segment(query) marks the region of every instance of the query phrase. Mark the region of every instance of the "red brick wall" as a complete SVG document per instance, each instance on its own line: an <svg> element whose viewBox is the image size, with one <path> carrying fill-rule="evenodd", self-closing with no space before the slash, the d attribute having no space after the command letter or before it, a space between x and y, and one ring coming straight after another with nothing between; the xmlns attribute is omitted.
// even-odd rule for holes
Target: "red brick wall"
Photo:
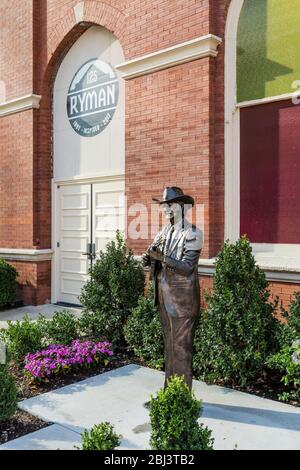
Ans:
<svg viewBox="0 0 300 470"><path fill-rule="evenodd" d="M21 248L31 248L33 244L33 163L32 155L33 151L33 111L29 110L21 113L11 115L0 119L0 247Z"/></svg>
<svg viewBox="0 0 300 470"><path fill-rule="evenodd" d="M51 262L49 261L32 262L14 261L9 262L16 267L19 275L17 280L18 282L18 299L21 299L25 305L39 305L45 303L49 303L51 300Z"/></svg>
<svg viewBox="0 0 300 470"><path fill-rule="evenodd" d="M280 307L287 309L290 303L294 300L294 296L295 292L299 292L300 290L300 284L294 284L279 282L270 282L269 287L270 293L271 291L271 295L270 299L275 300L275 297L279 297L280 301L279 302L278 311L280 314Z"/></svg>
<svg viewBox="0 0 300 470"><path fill-rule="evenodd" d="M270 291L270 301L275 301L275 297L279 297L279 302L277 310L277 315L281 320L281 307L287 310L290 304L294 299L294 294L300 291L300 284L295 284L280 282L269 282L268 290ZM205 301L204 292L212 292L213 288L213 278L210 276L199 276L199 280L201 291L201 305L204 309L207 305Z"/></svg>
<svg viewBox="0 0 300 470"><path fill-rule="evenodd" d="M33 10L32 0L1 0L0 5L0 41L1 49L0 72L0 81L5 83L6 93L5 99L8 100L23 96L32 92L33 74L33 53L32 55L33 43L32 14Z"/></svg>
<svg viewBox="0 0 300 470"><path fill-rule="evenodd" d="M179 186L195 197L196 203L204 204L205 210L205 241L203 253L204 257L214 256L213 249L210 245L210 230L213 230L213 223L210 223L210 217L214 217L210 206L214 204L210 192L211 177L209 153L210 138L209 115L211 107L209 99L209 76L211 64L210 60L206 58L134 79L127 83L126 104L126 193L128 200L128 207L137 202L145 204L150 207L152 196L161 197L165 185L174 185ZM129 244L138 254L144 249L148 242L144 240L129 240Z"/></svg>

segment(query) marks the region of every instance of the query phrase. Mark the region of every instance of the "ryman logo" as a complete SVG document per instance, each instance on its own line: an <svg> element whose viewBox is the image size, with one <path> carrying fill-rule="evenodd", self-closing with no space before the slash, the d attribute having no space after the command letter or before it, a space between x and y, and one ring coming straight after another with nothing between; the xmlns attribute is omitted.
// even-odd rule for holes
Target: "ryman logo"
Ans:
<svg viewBox="0 0 300 470"><path fill-rule="evenodd" d="M87 62L78 70L73 79L68 92L67 101L67 110L69 121L74 130L81 136L90 137L94 136L102 132L112 119L117 106L119 94L119 85L117 75L110 64L97 59L92 59Z"/></svg>

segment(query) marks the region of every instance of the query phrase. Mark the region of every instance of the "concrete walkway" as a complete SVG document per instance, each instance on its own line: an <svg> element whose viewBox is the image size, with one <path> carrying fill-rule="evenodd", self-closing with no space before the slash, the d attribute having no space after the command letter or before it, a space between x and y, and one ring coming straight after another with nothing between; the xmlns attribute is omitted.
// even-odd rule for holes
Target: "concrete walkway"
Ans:
<svg viewBox="0 0 300 470"><path fill-rule="evenodd" d="M39 306L28 306L2 311L0 311L0 328L5 328L7 325L6 321L9 320L15 321L20 320L27 314L33 321L38 318L39 313L43 314L47 318L52 318L55 311L60 311L67 309L67 310L73 312L76 316L80 316L81 312L81 308L74 308L64 307L52 304L44 304Z"/></svg>
<svg viewBox="0 0 300 470"><path fill-rule="evenodd" d="M21 402L18 407L54 424L49 427L0 446L0 450L9 449L72 449L80 444L80 434L84 428L90 428L95 424L105 421L111 422L122 437L121 449L149 449L150 426L149 421L149 413L143 404L162 387L164 379L163 373L135 365L129 365L68 386ZM256 449L260 450L277 449L300 450L300 408L298 408L218 386L210 386L198 381L194 381L195 395L203 400L203 413L200 420L213 431L215 442L215 449Z"/></svg>

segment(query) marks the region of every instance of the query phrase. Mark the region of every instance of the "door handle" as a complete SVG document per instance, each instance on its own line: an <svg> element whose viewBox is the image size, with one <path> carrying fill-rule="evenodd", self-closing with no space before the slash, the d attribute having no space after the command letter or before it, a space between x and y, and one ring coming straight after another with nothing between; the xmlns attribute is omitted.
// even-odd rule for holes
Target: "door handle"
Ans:
<svg viewBox="0 0 300 470"><path fill-rule="evenodd" d="M82 254L88 256L91 260L92 258L91 243L88 243L87 245L86 252Z"/></svg>
<svg viewBox="0 0 300 470"><path fill-rule="evenodd" d="M87 245L86 252L82 254L86 256L89 258L90 262L91 261L96 258L96 248L95 243L88 243Z"/></svg>
<svg viewBox="0 0 300 470"><path fill-rule="evenodd" d="M95 243L92 243L92 248L91 253L92 259L95 259L96 257L96 248Z"/></svg>

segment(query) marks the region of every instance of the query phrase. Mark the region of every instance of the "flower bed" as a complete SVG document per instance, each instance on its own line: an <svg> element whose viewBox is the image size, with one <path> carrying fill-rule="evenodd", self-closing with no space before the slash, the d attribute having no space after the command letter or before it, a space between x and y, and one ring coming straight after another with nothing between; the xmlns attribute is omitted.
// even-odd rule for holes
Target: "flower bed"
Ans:
<svg viewBox="0 0 300 470"><path fill-rule="evenodd" d="M45 350L39 351L33 354L27 354L25 361L25 370L35 379L45 379L55 375L68 372L77 368L90 367L100 363L107 365L113 353L111 343L107 342L98 342L74 340L70 346L62 345L61 344L48 346Z"/></svg>

